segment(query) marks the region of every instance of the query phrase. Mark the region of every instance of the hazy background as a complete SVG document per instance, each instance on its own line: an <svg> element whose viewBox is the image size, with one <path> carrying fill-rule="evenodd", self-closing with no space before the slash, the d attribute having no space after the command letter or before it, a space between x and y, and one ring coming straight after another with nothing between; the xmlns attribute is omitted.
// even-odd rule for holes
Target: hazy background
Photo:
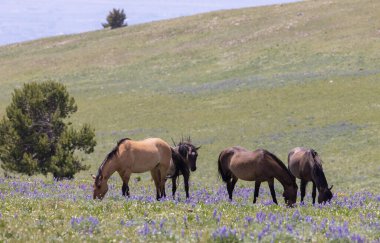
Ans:
<svg viewBox="0 0 380 243"><path fill-rule="evenodd" d="M177 1L171 0L160 1L158 0L142 0L134 1L112 0L31 0L27 1L23 0L0 0L0 45L25 41L50 36L68 34L94 30L102 28L101 23L104 22L109 11L113 8L123 8L127 16L127 21L129 25L171 18L216 10L275 4L289 2L294 2L297 0L212 0L208 1L196 0Z"/></svg>

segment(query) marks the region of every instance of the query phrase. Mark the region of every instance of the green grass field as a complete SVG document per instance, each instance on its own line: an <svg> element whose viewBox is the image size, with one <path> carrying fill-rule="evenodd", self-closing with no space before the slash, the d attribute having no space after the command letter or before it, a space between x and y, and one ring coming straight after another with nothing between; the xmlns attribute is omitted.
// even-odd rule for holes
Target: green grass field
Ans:
<svg viewBox="0 0 380 243"><path fill-rule="evenodd" d="M79 110L71 119L74 124L90 123L96 130L97 146L93 154L85 156L85 163L91 165L91 170L77 174L73 184L90 186L92 180L90 174L95 173L102 160L120 138L127 137L138 139L149 137L160 137L169 142L190 135L196 145L202 145L199 155L197 171L190 177L200 191L202 187L212 190L223 183L217 176L217 158L221 149L237 144L252 149L265 148L279 156L286 163L287 152L295 146L311 147L318 151L324 161L324 168L328 182L333 185L338 201L357 192L379 194L380 190L380 103L379 99L380 89L380 1L335 0L331 1L310 1L281 5L216 12L111 30L103 30L75 35L56 37L0 47L0 116L4 116L6 106L10 103L12 91L26 82L52 79L64 83L76 100ZM109 212L114 221L129 220L136 214L139 220L150 218L128 208L139 201L126 202L120 197L106 198L102 203L81 199L76 206L68 199L58 203L61 215L54 214L55 197L37 200L12 192L11 180L6 179L0 186L5 197L0 202L0 228L4 228L0 240L60 240L91 241L112 239L111 230L105 226ZM316 211L310 206L299 209L307 215L315 214L315 222L321 223L324 217L335 217L338 222L348 222L350 230L360 228L362 224L353 224L363 213L371 213L370 219L379 225L379 198L375 196L363 203L365 209L350 211L335 204L329 208ZM235 207L227 202L203 207L201 203L193 206L209 217L216 208L229 218L251 216L264 209L265 213L288 210L291 216L297 209L286 209L282 206L239 206L229 214L228 208ZM57 232L26 236L35 231L26 225L14 226L14 216L19 210L16 206L30 205L33 215L26 209L23 220L27 224L34 224L38 217L44 217L44 207L51 209L53 213L45 218L46 227L56 220L64 226L55 226L68 234L55 237ZM141 210L147 212L156 221L170 212L174 212L174 218L184 224L182 212L187 212L189 204L180 203L178 207L171 202L157 203L144 202ZM93 234L81 234L66 226L72 217L95 215L103 225ZM317 230L315 236L307 226L298 238L292 233L277 236L280 241L322 241L334 239ZM188 220L190 225L206 231L199 241L216 240L210 236L219 224ZM172 222L173 237L153 238L126 238L132 241L157 240L181 240L181 228ZM148 194L154 194L149 173L140 174L142 185L151 189ZM379 239L376 226L370 231L360 231L369 241ZM196 242L195 231L185 228L184 240ZM49 184L53 179L38 177L33 178L21 177L21 181L45 180ZM140 229L142 224L136 223L122 234L128 234ZM121 185L117 175L112 182L118 194ZM238 185L243 188L253 187L252 183L239 181ZM240 234L244 227L241 221L229 227L237 227ZM91 189L75 192L81 194L91 195ZM142 192L132 185L130 193ZM271 242L272 236L269 232L264 239ZM277 192L282 194L282 188L276 183ZM294 224L300 233L302 225ZM100 212L92 212L93 206Z"/></svg>

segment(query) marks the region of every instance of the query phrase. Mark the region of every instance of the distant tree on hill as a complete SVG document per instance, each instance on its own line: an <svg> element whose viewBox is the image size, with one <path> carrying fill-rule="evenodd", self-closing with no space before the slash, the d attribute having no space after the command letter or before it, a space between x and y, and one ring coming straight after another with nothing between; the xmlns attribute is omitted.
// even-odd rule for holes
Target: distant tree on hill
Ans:
<svg viewBox="0 0 380 243"><path fill-rule="evenodd" d="M79 130L75 130L67 120L71 114L76 112L77 108L74 98L70 97L64 85L53 81L47 81L41 83L31 82L33 83L24 84L23 88L15 89L12 98L12 102L6 109L6 114L0 122L0 153L1 167L6 171L13 171L28 175L52 173L55 179L73 178L74 174L82 170L88 169L74 153L77 149L87 153L92 153L96 144L94 130L87 124L83 125Z"/></svg>
<svg viewBox="0 0 380 243"><path fill-rule="evenodd" d="M126 16L123 9L115 9L115 8L111 11L110 11L106 19L107 21L107 23L102 23L102 25L105 29L106 28L110 27L112 29L127 26L127 23L124 23Z"/></svg>

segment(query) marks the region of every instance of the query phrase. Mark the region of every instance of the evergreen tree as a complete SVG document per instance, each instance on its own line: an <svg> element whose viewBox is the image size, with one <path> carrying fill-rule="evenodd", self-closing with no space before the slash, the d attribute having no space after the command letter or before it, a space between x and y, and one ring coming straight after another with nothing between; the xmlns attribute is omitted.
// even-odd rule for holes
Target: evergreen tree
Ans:
<svg viewBox="0 0 380 243"><path fill-rule="evenodd" d="M71 114L76 112L77 108L74 98L69 96L65 86L57 82L51 81L40 83L34 82L26 84L20 89L15 89L12 98L12 102L6 109L6 114L0 122L0 153L1 167L6 171L12 171L30 175L41 173L45 175L51 172L56 179L69 178L73 178L74 174L82 170L88 169L74 153L77 149L87 153L92 153L96 144L94 130L90 126L86 124L77 131L67 121Z"/></svg>
<svg viewBox="0 0 380 243"><path fill-rule="evenodd" d="M106 19L108 23L104 23L102 24L104 28L106 28L110 27L112 29L127 26L127 23L124 23L126 16L123 9L115 9L115 8L111 11L110 11Z"/></svg>

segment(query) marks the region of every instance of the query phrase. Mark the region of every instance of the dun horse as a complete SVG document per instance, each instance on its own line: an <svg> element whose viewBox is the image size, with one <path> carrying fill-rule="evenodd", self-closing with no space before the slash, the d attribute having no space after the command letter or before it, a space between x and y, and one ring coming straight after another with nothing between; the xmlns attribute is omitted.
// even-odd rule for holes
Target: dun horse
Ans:
<svg viewBox="0 0 380 243"><path fill-rule="evenodd" d="M156 196L157 200L165 196L165 180L170 163L171 157L171 148L166 142L158 138L150 138L140 141L135 141L125 138L119 141L114 149L108 154L98 170L97 176L92 176L95 180L94 184L93 199L102 199L108 190L107 182L111 175L116 171L118 172L123 181L122 192L123 196L130 196L128 183L132 173L140 173L150 171L156 187Z"/></svg>
<svg viewBox="0 0 380 243"><path fill-rule="evenodd" d="M172 148L172 162L171 162L167 178L172 178L172 194L174 199L177 186L177 180L181 174L184 179L184 185L186 194L186 198L189 198L189 186L190 170L195 172L196 168L196 162L198 155L197 150L201 147L197 147L192 144L190 137L185 141L182 139L178 145L174 144L175 148Z"/></svg>
<svg viewBox="0 0 380 243"><path fill-rule="evenodd" d="M281 183L284 188L283 196L287 205L291 206L296 203L297 191L297 185L294 178L280 159L279 159L273 154L265 150L261 149L254 151L250 151L241 147L231 147L222 151L219 156L218 163L218 167L219 173L225 183L227 183L227 190L231 201L232 199L232 194L236 183L238 179L249 181L255 181L254 199L252 203L256 203L256 200L259 194L259 189L262 182L267 181L269 186L273 201L277 205L277 201L274 189L274 177Z"/></svg>
<svg viewBox="0 0 380 243"><path fill-rule="evenodd" d="M303 202L306 190L306 186L309 181L312 181L313 185L312 196L313 200L313 204L315 203L316 193L316 188L318 188L319 195L318 196L318 203L330 201L333 196L331 190L333 186L328 189L328 184L322 168L322 161L316 151L312 149L308 149L299 147L297 147L289 152L288 157L288 167L293 175L301 180L300 188L301 192L301 202Z"/></svg>

